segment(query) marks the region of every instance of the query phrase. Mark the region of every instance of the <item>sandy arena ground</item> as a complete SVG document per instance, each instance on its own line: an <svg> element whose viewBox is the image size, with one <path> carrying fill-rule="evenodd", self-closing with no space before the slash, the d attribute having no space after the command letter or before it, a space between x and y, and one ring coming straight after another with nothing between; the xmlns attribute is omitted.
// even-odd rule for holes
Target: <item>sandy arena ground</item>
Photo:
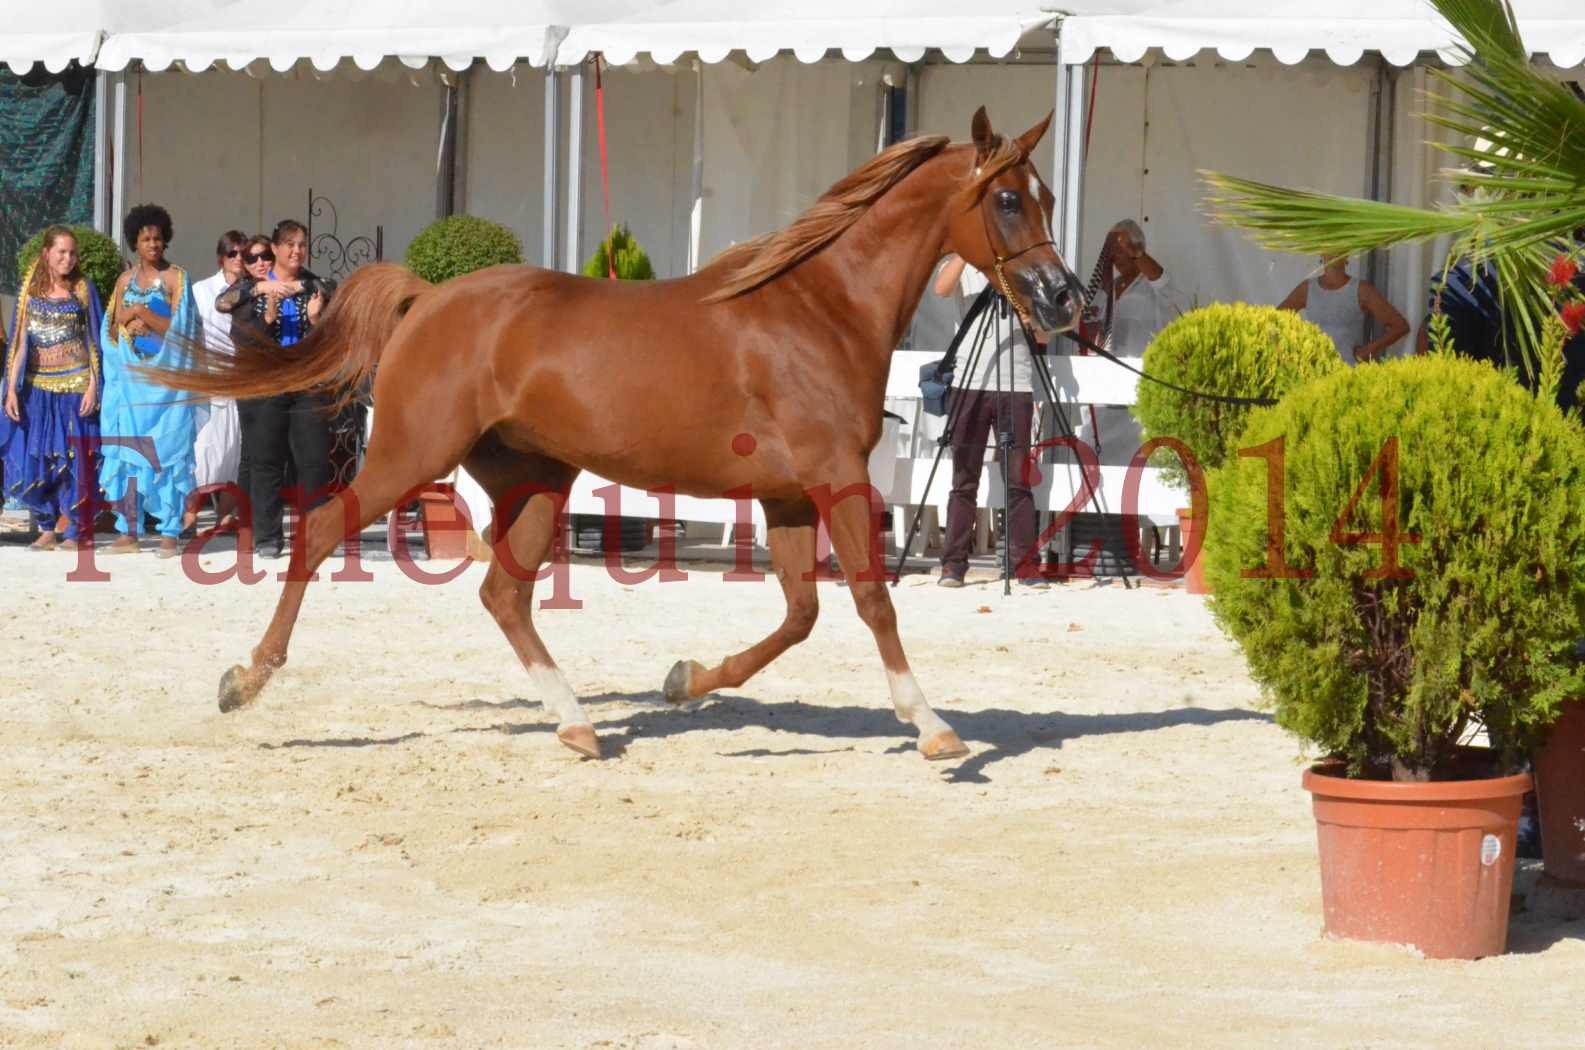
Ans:
<svg viewBox="0 0 1585 1050"><path fill-rule="evenodd" d="M571 570L584 610L540 613L541 630L597 724L609 757L589 763L559 745L519 665L476 599L480 566L450 586L422 587L377 561L374 583L324 583L311 590L289 664L252 710L222 716L214 706L217 675L248 652L276 599L276 585L194 587L172 561L100 558L111 584L64 584L72 556L31 554L8 542L0 552L0 1046L728 1048L753 1047L1578 1047L1584 1044L1585 922L1559 926L1516 915L1508 956L1474 963L1426 962L1401 949L1322 941L1314 836L1297 744L1264 716L1240 660L1196 598L1177 590L1077 584L1003 598L998 583L947 592L916 575L894 592L914 666L930 699L974 750L957 764L927 765L892 714L879 661L844 589L822 583L823 615L813 637L743 688L683 711L662 704L657 689L675 658L711 660L760 638L782 614L776 585L732 583L697 565L686 583L623 588L588 562Z"/></svg>

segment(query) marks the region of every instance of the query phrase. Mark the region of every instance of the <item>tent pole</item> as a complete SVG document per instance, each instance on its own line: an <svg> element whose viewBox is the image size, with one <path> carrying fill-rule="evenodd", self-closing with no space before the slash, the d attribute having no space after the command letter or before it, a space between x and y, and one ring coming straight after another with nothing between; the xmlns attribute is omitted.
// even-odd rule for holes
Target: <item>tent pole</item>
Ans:
<svg viewBox="0 0 1585 1050"><path fill-rule="evenodd" d="M436 187L435 218L440 219L455 214L457 197L458 132L462 78L467 74L445 70L442 74L445 90L441 103L436 168Z"/></svg>
<svg viewBox="0 0 1585 1050"><path fill-rule="evenodd" d="M1071 267L1077 266L1077 261L1067 259L1065 238L1066 224L1066 171L1069 131L1068 125L1069 109L1067 102L1068 87L1067 70L1062 61L1061 21L1059 19L1053 27L1055 74L1053 112L1053 133L1051 140L1053 152L1051 172L1053 181L1054 206L1052 238L1057 241L1058 250Z"/></svg>
<svg viewBox="0 0 1585 1050"><path fill-rule="evenodd" d="M468 146L472 85L475 73L476 62L459 74L454 139L453 182L453 195L451 204L453 213L467 213Z"/></svg>
<svg viewBox="0 0 1585 1050"><path fill-rule="evenodd" d="M569 69L568 145L566 242L565 269L574 274L581 270L581 185L583 162L581 142L583 122L582 92L583 82L582 63Z"/></svg>
<svg viewBox="0 0 1585 1050"><path fill-rule="evenodd" d="M918 135L918 115L921 97L920 84L921 80L917 62L908 66L905 91L904 129L903 138L910 138Z"/></svg>
<svg viewBox="0 0 1585 1050"><path fill-rule="evenodd" d="M1367 171L1367 196L1374 201L1390 201L1393 196L1394 128L1396 89L1396 77L1384 56L1377 56L1376 70L1370 94L1371 107L1368 114ZM1366 263L1366 279L1384 295L1390 297L1390 253L1379 249L1371 253ZM1367 317L1362 338L1368 342L1373 335L1374 327L1372 320Z"/></svg>
<svg viewBox="0 0 1585 1050"><path fill-rule="evenodd" d="M95 77L94 110L94 156L93 227L100 232L110 236L111 224L109 216L110 204L109 200L111 176L109 165L111 145L109 139L110 134L111 74L104 70L96 70Z"/></svg>
<svg viewBox="0 0 1585 1050"><path fill-rule="evenodd" d="M1053 232L1064 260L1073 268L1080 266L1079 255L1081 230L1083 167L1084 66L1063 64L1060 23L1056 30L1056 63L1055 122L1061 133L1055 137L1056 209Z"/></svg>
<svg viewBox="0 0 1585 1050"><path fill-rule="evenodd" d="M126 70L112 74L110 87L111 103L111 143L109 192L110 202L110 212L107 222L107 234L114 240L119 241L114 232L121 216L125 215L127 208L127 82Z"/></svg>
<svg viewBox="0 0 1585 1050"><path fill-rule="evenodd" d="M701 248L704 150L704 117L703 94L704 89L702 63L697 58L693 60L694 79L694 104L692 138L692 151L687 272L691 274L699 268Z"/></svg>
<svg viewBox="0 0 1585 1050"><path fill-rule="evenodd" d="M559 95L558 74L552 62L545 66L544 91L543 208L542 249L541 265L547 269L556 269L557 251L558 154L559 140Z"/></svg>

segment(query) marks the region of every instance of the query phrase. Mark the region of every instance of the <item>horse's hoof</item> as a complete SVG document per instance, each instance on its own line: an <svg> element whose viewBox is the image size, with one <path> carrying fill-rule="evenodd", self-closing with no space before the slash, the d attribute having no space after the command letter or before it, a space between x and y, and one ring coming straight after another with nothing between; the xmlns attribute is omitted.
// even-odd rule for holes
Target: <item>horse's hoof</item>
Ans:
<svg viewBox="0 0 1585 1050"><path fill-rule="evenodd" d="M928 739L920 742L919 750L925 759L933 761L946 760L964 757L969 754L969 750L954 731L947 729Z"/></svg>
<svg viewBox="0 0 1585 1050"><path fill-rule="evenodd" d="M702 666L693 660L677 662L667 675L663 689L664 698L671 704L678 705L691 702L696 698L691 694L690 685L693 674L704 670Z"/></svg>
<svg viewBox="0 0 1585 1050"><path fill-rule="evenodd" d="M224 673L219 688L219 708L222 713L229 713L245 706L251 702L253 698L244 688L243 679L246 670L240 666L234 666Z"/></svg>
<svg viewBox="0 0 1585 1050"><path fill-rule="evenodd" d="M557 729L557 737L563 744L586 758L595 759L601 758L601 751L597 736L591 724L578 724Z"/></svg>

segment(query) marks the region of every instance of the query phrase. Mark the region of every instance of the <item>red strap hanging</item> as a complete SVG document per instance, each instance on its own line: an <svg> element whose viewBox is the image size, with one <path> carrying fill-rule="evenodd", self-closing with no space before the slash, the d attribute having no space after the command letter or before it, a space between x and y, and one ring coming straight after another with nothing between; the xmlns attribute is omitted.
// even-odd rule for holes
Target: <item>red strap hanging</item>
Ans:
<svg viewBox="0 0 1585 1050"><path fill-rule="evenodd" d="M602 57L599 52L594 55L597 120L605 228L607 232L607 255L608 279L615 280L616 276L614 268L612 228L606 131L601 71Z"/></svg>
<svg viewBox="0 0 1585 1050"><path fill-rule="evenodd" d="M1084 135L1084 150L1086 159L1089 151L1091 133L1093 126L1098 88L1099 70L1099 52L1097 52L1092 62L1090 81L1090 95L1088 103Z"/></svg>

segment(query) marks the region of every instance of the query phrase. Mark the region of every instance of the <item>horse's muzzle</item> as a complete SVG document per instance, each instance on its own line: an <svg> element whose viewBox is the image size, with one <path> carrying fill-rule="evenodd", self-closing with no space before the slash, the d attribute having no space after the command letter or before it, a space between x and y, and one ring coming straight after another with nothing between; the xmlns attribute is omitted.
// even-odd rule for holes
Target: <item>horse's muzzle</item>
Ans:
<svg viewBox="0 0 1585 1050"><path fill-rule="evenodd" d="M1077 326L1083 310L1083 301L1077 279L1063 265L1033 267L1023 275L1027 293L1032 320L1048 334L1069 331Z"/></svg>

